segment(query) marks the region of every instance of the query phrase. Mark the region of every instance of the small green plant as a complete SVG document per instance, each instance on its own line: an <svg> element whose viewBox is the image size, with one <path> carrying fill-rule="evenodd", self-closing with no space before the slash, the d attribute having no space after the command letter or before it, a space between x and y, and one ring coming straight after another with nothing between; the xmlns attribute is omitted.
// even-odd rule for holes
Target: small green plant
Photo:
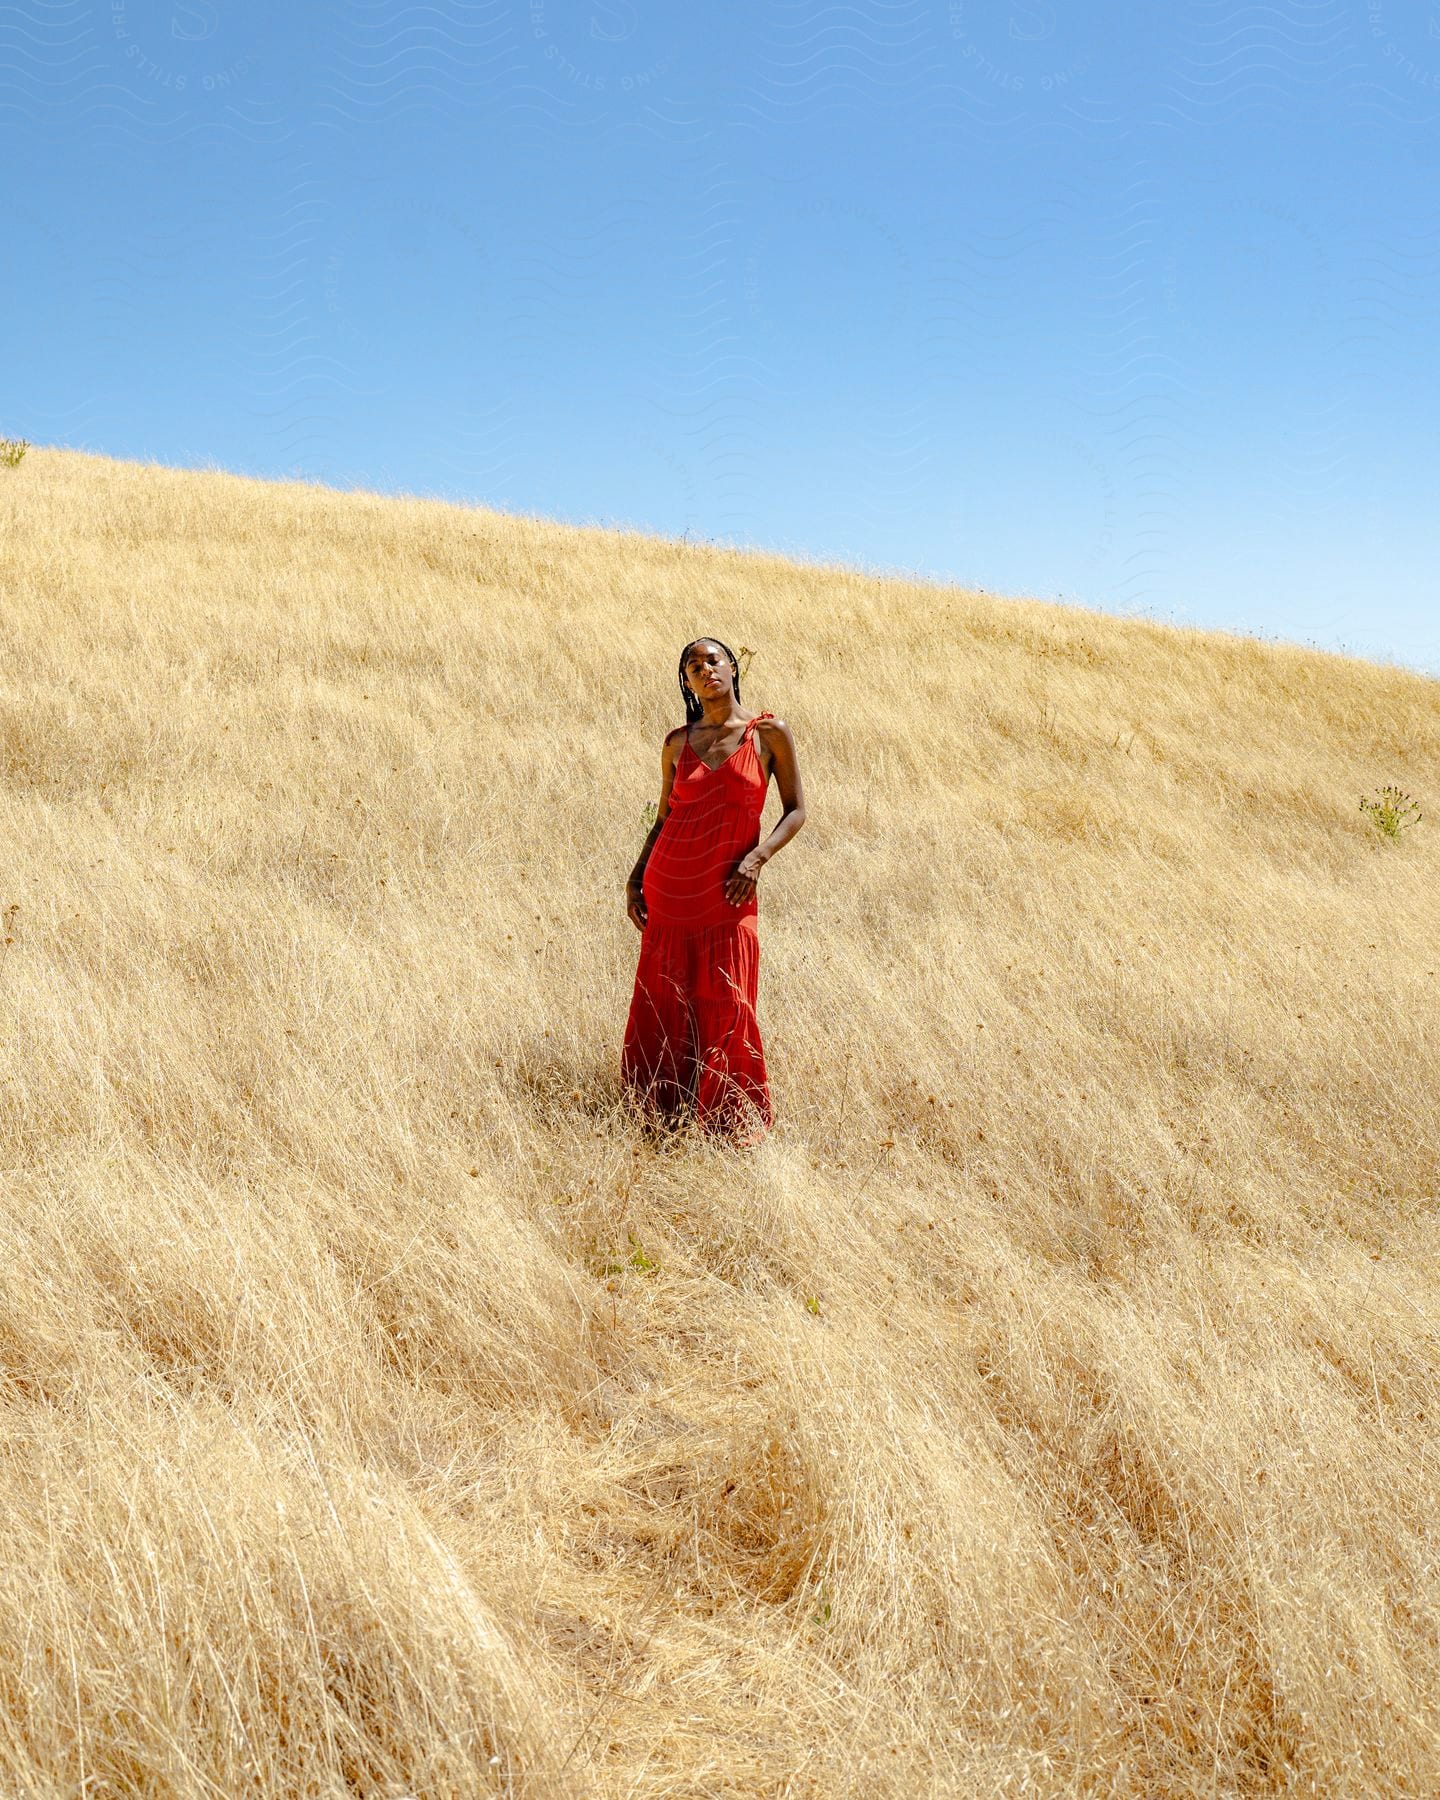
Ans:
<svg viewBox="0 0 1440 1800"><path fill-rule="evenodd" d="M632 1267L644 1272L651 1272L659 1265L647 1256L642 1247L632 1234L629 1234L629 1240L632 1246L632 1254L629 1260Z"/></svg>
<svg viewBox="0 0 1440 1800"><path fill-rule="evenodd" d="M30 445L27 440L15 440L7 438L0 438L0 465L11 468L16 467L23 459Z"/></svg>
<svg viewBox="0 0 1440 1800"><path fill-rule="evenodd" d="M819 1315L821 1308L817 1297L812 1296L807 1296L805 1303L807 1310L813 1315Z"/></svg>
<svg viewBox="0 0 1440 1800"><path fill-rule="evenodd" d="M1417 804L1411 797L1392 785L1376 791L1379 797L1375 800L1361 799L1359 808L1370 815L1378 830L1393 840L1423 817Z"/></svg>
<svg viewBox="0 0 1440 1800"><path fill-rule="evenodd" d="M820 1603L818 1609L812 1616L812 1622L817 1625L827 1625L831 1616L831 1608L830 1601L826 1596L827 1580L822 1578L818 1598Z"/></svg>
<svg viewBox="0 0 1440 1800"><path fill-rule="evenodd" d="M642 821L644 828L647 832L654 826L658 816L658 802L652 800L643 808Z"/></svg>

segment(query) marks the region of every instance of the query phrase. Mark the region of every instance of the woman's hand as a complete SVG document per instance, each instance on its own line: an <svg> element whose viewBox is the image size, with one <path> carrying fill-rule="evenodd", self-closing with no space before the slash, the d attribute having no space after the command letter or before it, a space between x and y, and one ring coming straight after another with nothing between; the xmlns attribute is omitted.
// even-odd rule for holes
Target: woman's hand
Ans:
<svg viewBox="0 0 1440 1800"><path fill-rule="evenodd" d="M638 930L643 931L647 921L648 913L643 891L643 882L627 881L626 888L627 915Z"/></svg>
<svg viewBox="0 0 1440 1800"><path fill-rule="evenodd" d="M725 891L726 898L732 905L739 906L746 905L755 893L759 874L764 865L765 859L757 849L747 853L727 880Z"/></svg>

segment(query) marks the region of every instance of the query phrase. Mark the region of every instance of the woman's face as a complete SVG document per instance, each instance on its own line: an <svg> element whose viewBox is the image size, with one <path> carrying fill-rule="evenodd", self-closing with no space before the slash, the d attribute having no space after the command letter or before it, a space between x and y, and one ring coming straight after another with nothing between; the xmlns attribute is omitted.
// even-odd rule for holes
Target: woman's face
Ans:
<svg viewBox="0 0 1440 1800"><path fill-rule="evenodd" d="M707 640L700 640L687 651L685 666L686 682L700 699L715 698L731 689L732 675L728 657L718 644Z"/></svg>

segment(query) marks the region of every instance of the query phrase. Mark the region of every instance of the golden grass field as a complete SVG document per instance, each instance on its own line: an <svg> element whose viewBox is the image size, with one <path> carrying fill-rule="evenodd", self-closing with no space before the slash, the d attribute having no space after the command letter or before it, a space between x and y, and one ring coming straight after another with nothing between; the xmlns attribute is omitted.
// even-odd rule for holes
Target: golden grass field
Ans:
<svg viewBox="0 0 1440 1800"><path fill-rule="evenodd" d="M1440 681L1315 650L459 507L35 450L0 482L4 942L0 1794L32 1796L1163 1796L1440 1794ZM760 878L761 1010L777 1125L758 1151L694 1139L657 1150L623 1108L617 1061L639 944L623 895L657 791L681 645L704 633L750 649L741 705L774 710L795 733L810 822ZM1429 815L1390 842L1358 803L1395 782Z"/></svg>

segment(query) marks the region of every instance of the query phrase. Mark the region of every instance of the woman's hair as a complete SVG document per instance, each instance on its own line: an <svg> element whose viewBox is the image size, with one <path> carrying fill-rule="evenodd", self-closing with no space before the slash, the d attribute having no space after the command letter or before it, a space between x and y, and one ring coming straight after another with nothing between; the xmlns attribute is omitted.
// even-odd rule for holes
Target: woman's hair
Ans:
<svg viewBox="0 0 1440 1800"><path fill-rule="evenodd" d="M684 703L687 727L703 717L703 706L698 697L688 686L685 675L686 660L690 651L697 644L703 642L716 644L724 652L732 668L734 694L737 702L740 698L740 673L735 653L720 640L710 636L690 641L680 653L678 680Z"/></svg>

